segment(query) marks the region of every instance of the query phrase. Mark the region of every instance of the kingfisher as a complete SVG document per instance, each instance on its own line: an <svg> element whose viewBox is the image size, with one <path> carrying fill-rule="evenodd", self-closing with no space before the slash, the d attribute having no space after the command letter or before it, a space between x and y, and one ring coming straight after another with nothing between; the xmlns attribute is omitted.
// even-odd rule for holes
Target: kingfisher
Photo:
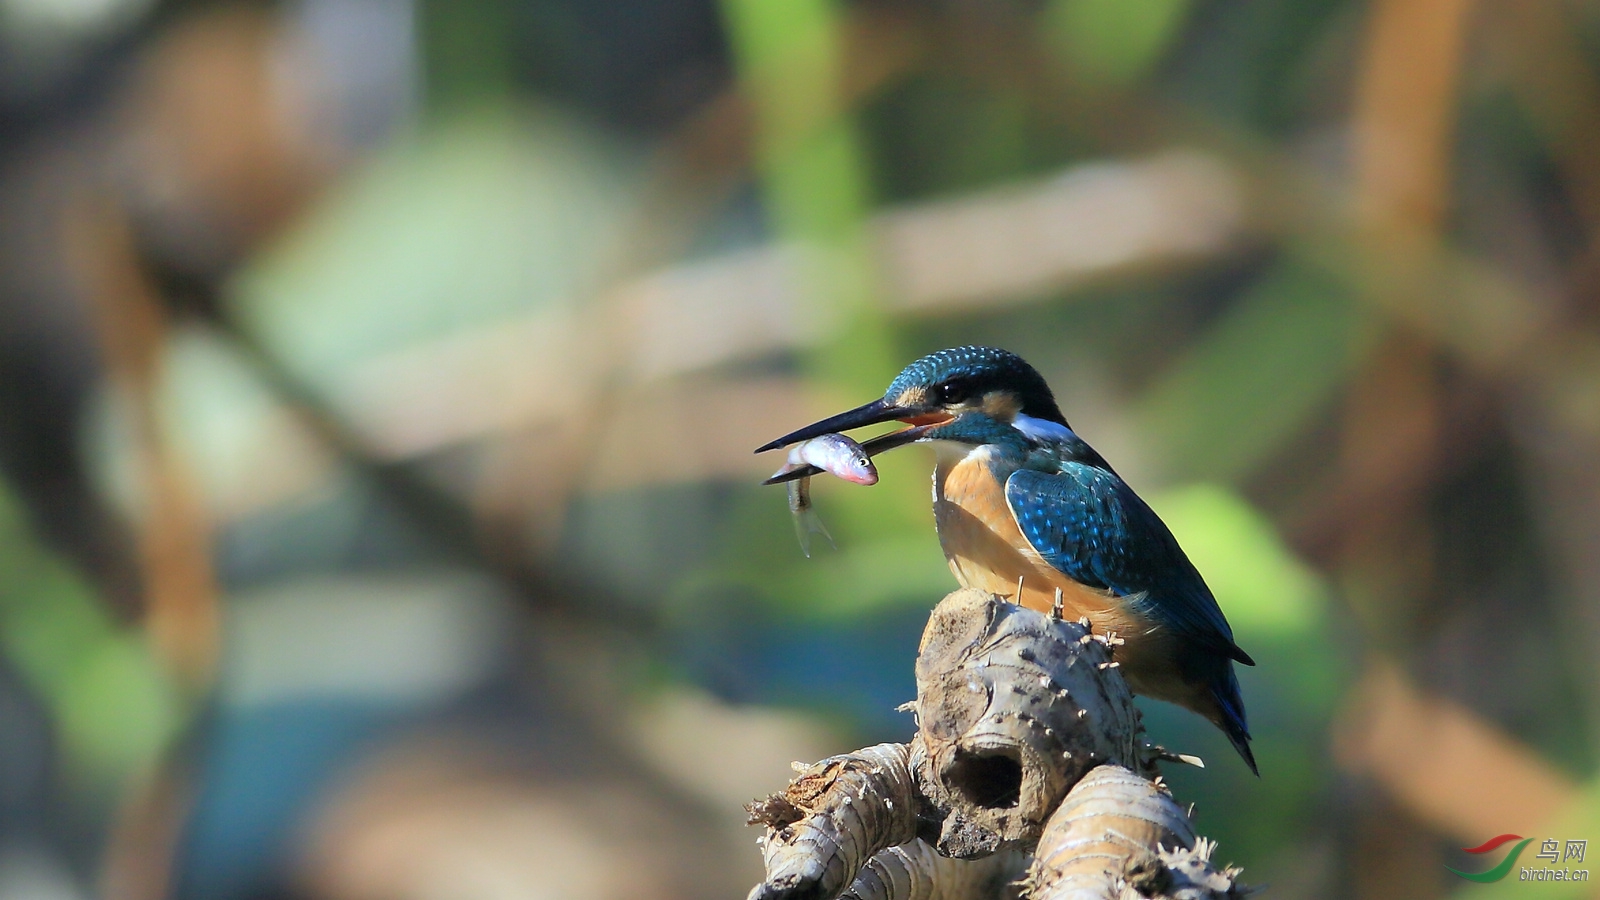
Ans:
<svg viewBox="0 0 1600 900"><path fill-rule="evenodd" d="M1181 705L1219 726L1253 773L1259 775L1233 663L1256 664L1235 642L1231 628L1206 583L1162 520L1093 448L1069 426L1043 376L1016 354L993 347L965 346L935 352L910 364L892 381L883 397L800 429L756 449L758 453L848 429L897 420L911 426L862 443L870 455L913 443L932 444L937 461L933 477L933 509L941 549L961 585L998 594L1037 611L1051 611L1059 594L1066 616L1087 617L1096 629L1123 638L1116 657L1134 693ZM809 467L773 476L769 484L820 473Z"/></svg>

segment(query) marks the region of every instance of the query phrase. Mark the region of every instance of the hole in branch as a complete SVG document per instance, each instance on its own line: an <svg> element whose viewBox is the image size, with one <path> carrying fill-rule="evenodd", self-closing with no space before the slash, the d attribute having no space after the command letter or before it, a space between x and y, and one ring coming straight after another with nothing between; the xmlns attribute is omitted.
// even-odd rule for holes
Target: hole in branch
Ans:
<svg viewBox="0 0 1600 900"><path fill-rule="evenodd" d="M969 802L982 808L995 809L1013 808L1019 803L1022 778L1022 767L1016 750L1007 749L979 751L958 750L945 776L945 784Z"/></svg>

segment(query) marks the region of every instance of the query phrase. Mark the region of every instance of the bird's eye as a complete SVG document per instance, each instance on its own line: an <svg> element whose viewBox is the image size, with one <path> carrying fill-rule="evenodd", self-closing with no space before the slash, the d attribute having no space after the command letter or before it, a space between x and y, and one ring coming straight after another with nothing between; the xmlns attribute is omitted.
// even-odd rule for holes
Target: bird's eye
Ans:
<svg viewBox="0 0 1600 900"><path fill-rule="evenodd" d="M939 403L946 405L958 403L966 399L970 391L970 385L962 380L955 379L939 384L936 389L936 395Z"/></svg>

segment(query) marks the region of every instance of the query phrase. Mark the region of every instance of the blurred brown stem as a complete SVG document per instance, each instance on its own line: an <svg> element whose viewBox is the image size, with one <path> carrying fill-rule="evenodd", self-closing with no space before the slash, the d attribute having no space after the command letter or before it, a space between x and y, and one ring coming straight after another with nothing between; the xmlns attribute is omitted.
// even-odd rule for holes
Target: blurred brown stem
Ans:
<svg viewBox="0 0 1600 900"><path fill-rule="evenodd" d="M1397 666L1379 657L1367 662L1367 672L1336 727L1335 754L1341 766L1373 778L1422 821L1461 841L1476 842L1484 835L1511 831L1536 835L1571 804L1578 786L1544 762L1538 755L1460 705L1420 690ZM1426 750L1428 766L1415 765L1420 750Z"/></svg>
<svg viewBox="0 0 1600 900"><path fill-rule="evenodd" d="M1456 106L1469 0L1380 0L1370 8L1354 113L1356 225L1364 289L1381 306L1432 309L1444 300L1428 277L1448 203ZM1437 430L1429 343L1402 332L1391 335L1347 403L1342 468L1352 483L1371 482L1397 451L1431 458ZM1408 639L1424 586L1431 582L1431 536L1416 491L1371 506L1343 549L1340 572L1372 641L1380 645ZM1411 842L1379 846L1359 845L1357 869L1389 869L1394 861L1392 847ZM1415 886L1419 892L1437 893L1436 886ZM1409 600L1409 611L1393 608ZM1358 815L1380 815L1365 808Z"/></svg>
<svg viewBox="0 0 1600 900"><path fill-rule="evenodd" d="M194 696L210 685L217 661L219 621L208 523L180 454L168 437L160 400L168 325L165 305L142 267L125 208L106 196L81 197L68 216L66 242L85 281L84 291L93 301L101 345L113 387L128 404L141 507L137 525L147 628L159 655L180 684Z"/></svg>
<svg viewBox="0 0 1600 900"><path fill-rule="evenodd" d="M160 401L168 330L166 308L140 262L125 208L106 195L85 194L67 211L64 243L84 281L83 292L91 299L110 383L127 405L140 504L136 529L143 590L145 627L157 656L190 700L204 695L213 682L219 652L219 612L211 556L210 527L178 450L168 438ZM187 807L185 778L168 764L125 797L106 850L105 892L117 900L157 900L170 892L170 868Z"/></svg>

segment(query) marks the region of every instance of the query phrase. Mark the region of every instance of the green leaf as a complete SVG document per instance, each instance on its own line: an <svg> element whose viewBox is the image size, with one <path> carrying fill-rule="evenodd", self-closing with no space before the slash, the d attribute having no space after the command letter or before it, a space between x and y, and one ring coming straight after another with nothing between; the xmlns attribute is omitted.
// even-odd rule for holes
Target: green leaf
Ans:
<svg viewBox="0 0 1600 900"><path fill-rule="evenodd" d="M1313 571L1293 555L1269 522L1240 496L1224 486L1201 483L1153 494L1149 500L1213 590L1241 644L1261 640L1312 637L1323 625L1326 603L1326 589Z"/></svg>
<svg viewBox="0 0 1600 900"><path fill-rule="evenodd" d="M1324 271L1290 259L1279 266L1227 311L1223 318L1155 382L1132 411L1132 419L1155 463L1171 479L1239 480L1308 426L1344 385L1370 347L1376 331L1371 314L1354 300L1350 286Z"/></svg>
<svg viewBox="0 0 1600 900"><path fill-rule="evenodd" d="M1059 47L1078 73L1086 79L1110 85L1125 85L1143 78L1157 64L1180 31L1189 7L1188 0L1056 0L1046 10L1043 23L1046 37Z"/></svg>

